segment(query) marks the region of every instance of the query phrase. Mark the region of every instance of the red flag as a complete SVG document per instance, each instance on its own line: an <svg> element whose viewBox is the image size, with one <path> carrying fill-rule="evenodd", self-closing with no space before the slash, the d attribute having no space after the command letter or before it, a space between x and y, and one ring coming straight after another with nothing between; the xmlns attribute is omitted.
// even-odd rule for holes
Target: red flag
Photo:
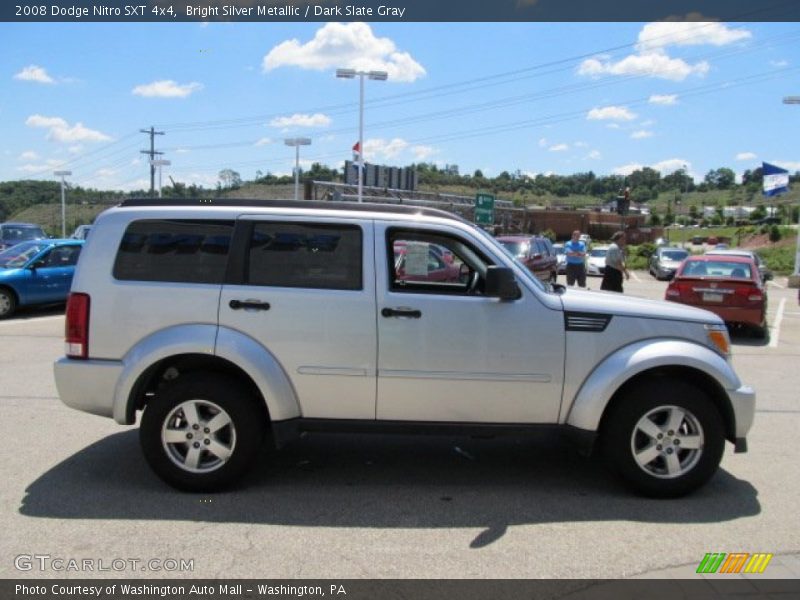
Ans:
<svg viewBox="0 0 800 600"><path fill-rule="evenodd" d="M357 141L353 147L352 148L353 151L357 153L360 153L360 142Z"/></svg>

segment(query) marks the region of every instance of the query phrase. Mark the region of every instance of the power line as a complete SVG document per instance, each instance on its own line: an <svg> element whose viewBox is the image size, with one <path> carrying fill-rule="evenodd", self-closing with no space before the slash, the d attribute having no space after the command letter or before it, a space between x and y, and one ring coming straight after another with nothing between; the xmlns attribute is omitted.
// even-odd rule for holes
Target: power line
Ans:
<svg viewBox="0 0 800 600"><path fill-rule="evenodd" d="M152 125L149 130L144 130L140 129L141 133L149 134L150 138L150 151L144 150L140 151L140 153L150 155L150 193L151 196L155 195L155 166L153 163L156 155L163 155L163 152L155 151L154 140L156 135L165 135L164 131L155 131L155 129Z"/></svg>

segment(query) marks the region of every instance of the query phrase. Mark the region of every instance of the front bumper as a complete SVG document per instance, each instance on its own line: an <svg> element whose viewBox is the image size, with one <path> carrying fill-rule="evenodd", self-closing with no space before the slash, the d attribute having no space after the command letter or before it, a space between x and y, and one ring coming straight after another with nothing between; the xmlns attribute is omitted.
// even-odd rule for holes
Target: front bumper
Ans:
<svg viewBox="0 0 800 600"><path fill-rule="evenodd" d="M736 390L728 392L732 407L734 412L735 426L735 436L736 452L747 452L746 436L752 426L754 419L756 394L753 389L748 386L743 386Z"/></svg>
<svg viewBox="0 0 800 600"><path fill-rule="evenodd" d="M62 402L66 405L77 410L109 418L113 417L113 408L116 387L124 367L120 361L80 360L63 357L54 362L54 372L57 391Z"/></svg>

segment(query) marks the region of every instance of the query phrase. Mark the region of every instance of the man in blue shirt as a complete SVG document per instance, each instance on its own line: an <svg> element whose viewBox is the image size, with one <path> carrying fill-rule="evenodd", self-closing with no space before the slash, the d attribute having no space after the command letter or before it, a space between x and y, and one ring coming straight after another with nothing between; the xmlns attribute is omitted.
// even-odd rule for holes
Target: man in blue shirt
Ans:
<svg viewBox="0 0 800 600"><path fill-rule="evenodd" d="M584 242L580 241L580 231L576 230L572 234L571 240L564 244L566 259L566 269L567 285L572 286L577 282L581 288L586 288L586 270L585 266L586 252L586 246Z"/></svg>

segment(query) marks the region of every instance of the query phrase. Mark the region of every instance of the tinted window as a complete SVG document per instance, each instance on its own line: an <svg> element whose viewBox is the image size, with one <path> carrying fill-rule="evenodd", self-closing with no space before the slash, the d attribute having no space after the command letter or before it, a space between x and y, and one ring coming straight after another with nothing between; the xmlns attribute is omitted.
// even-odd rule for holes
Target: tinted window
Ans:
<svg viewBox="0 0 800 600"><path fill-rule="evenodd" d="M114 266L114 277L121 280L159 281L199 283L223 283L228 252L234 221L186 220L144 220L131 223L123 236Z"/></svg>
<svg viewBox="0 0 800 600"><path fill-rule="evenodd" d="M255 223L248 258L247 283L253 285L298 288L314 288L348 290L362 290L362 231L358 226L291 223Z"/></svg>
<svg viewBox="0 0 800 600"><path fill-rule="evenodd" d="M61 267L74 266L77 262L82 246L78 245L66 245L53 248L46 257L45 267Z"/></svg>

